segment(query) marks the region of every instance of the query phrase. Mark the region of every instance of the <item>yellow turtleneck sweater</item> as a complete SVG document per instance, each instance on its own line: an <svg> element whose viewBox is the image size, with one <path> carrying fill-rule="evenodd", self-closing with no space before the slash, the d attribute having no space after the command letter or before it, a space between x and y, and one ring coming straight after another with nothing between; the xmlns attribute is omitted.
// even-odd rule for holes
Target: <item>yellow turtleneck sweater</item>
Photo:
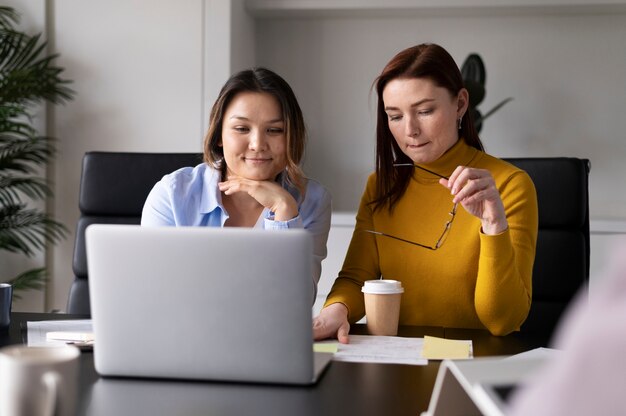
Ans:
<svg viewBox="0 0 626 416"><path fill-rule="evenodd" d="M399 325L437 326L463 328L485 328L495 335L504 335L518 329L527 317L530 308L532 292L532 269L534 260L538 225L538 213L536 193L532 180L525 172L505 162L469 146L461 139L438 160L421 166L447 177L460 165L490 170L503 201L509 227L505 232L497 235L482 234L480 220L466 212L460 204L450 230L444 243L438 250L434 251L382 236L376 236L362 230L374 230L433 247L443 231L453 205L451 193L437 182L440 178L416 168L406 191L391 213L386 209L375 211L369 203L375 196L376 174L370 176L357 213L355 230L342 268L324 305L340 302L348 307L350 323L354 323L364 316L364 304L361 288L365 280L382 278L400 280L405 290L402 296Z"/></svg>

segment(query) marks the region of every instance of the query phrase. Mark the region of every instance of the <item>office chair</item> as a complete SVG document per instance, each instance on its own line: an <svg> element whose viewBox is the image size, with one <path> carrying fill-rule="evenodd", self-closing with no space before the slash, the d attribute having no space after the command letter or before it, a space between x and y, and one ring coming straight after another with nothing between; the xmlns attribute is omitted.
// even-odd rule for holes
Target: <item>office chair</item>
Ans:
<svg viewBox="0 0 626 416"><path fill-rule="evenodd" d="M75 278L70 289L67 306L67 313L90 315L89 290L85 243L85 230L88 225L96 223L115 224L139 224L145 199L156 182L166 174L184 166L195 166L202 162L202 154L196 153L135 153L113 152L88 152L83 156L79 196L80 217L77 223L72 267Z"/></svg>
<svg viewBox="0 0 626 416"><path fill-rule="evenodd" d="M526 171L534 182L538 197L539 225L536 255L533 271L533 294L531 308L527 319L520 329L524 331L535 331L551 335L561 316L576 293L580 290L587 290L589 277L590 255L588 176L590 169L589 160L574 158L513 158L504 160Z"/></svg>

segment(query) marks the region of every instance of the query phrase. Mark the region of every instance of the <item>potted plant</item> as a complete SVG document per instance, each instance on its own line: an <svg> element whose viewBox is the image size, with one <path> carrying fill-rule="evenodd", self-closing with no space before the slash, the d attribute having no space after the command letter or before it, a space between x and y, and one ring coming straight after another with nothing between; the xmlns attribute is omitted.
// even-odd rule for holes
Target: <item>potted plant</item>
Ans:
<svg viewBox="0 0 626 416"><path fill-rule="evenodd" d="M41 172L55 154L54 139L39 134L33 126L33 110L36 105L46 102L56 104L72 99L73 92L68 86L69 81L60 78L63 69L54 64L55 55L47 55L45 42L40 39L41 35L30 36L17 30L14 26L19 22L19 15L11 7L0 7L0 251L22 254L29 257L44 249L47 243L56 243L67 234L66 228L41 209L32 208L32 201L42 200L53 195ZM46 268L35 268L13 276L0 275L0 281L12 283L15 293L28 289L41 289L46 279Z"/></svg>
<svg viewBox="0 0 626 416"><path fill-rule="evenodd" d="M484 63L480 55L473 53L467 57L462 66L461 71L464 83L469 93L469 110L474 121L476 129L479 133L481 129L483 121L514 98L511 97L504 99L490 110L483 114L477 108L484 98L486 94L485 86L486 80L486 71Z"/></svg>

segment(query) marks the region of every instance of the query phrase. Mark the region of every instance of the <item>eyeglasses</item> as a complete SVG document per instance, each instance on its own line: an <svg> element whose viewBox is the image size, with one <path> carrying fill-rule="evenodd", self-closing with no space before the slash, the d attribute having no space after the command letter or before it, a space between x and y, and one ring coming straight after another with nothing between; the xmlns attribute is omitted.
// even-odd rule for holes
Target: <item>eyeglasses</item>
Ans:
<svg viewBox="0 0 626 416"><path fill-rule="evenodd" d="M405 239L378 231L370 230L363 230L366 232L390 238L407 243L428 249L433 251L439 249L445 241L449 233L456 214L458 203L454 203L450 213L449 211L450 219L446 223L443 231L439 238L433 246L422 244ZM414 164L406 163L393 164L394 167L411 166L422 170L441 178L448 180L449 178Z"/></svg>

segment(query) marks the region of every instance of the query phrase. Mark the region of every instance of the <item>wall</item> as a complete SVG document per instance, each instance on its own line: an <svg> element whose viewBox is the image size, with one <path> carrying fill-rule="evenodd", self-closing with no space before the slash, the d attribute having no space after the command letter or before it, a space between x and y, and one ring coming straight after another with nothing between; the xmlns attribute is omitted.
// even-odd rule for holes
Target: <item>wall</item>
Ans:
<svg viewBox="0 0 626 416"><path fill-rule="evenodd" d="M77 196L82 155L89 150L166 152L170 151L191 152L200 150L204 127L203 55L204 1L197 0L172 3L165 0L115 0L105 1L64 0L55 2L55 47L62 53L60 63L67 68L66 76L74 81L73 87L77 93L76 99L64 107L55 110L55 135L60 138L59 157L53 173L53 178L57 184L54 210L58 219L72 227L78 218ZM70 282L73 278L71 267L74 240L70 239L54 249L51 262L56 277L48 292L48 308L64 309Z"/></svg>
<svg viewBox="0 0 626 416"><path fill-rule="evenodd" d="M614 191L620 187L620 178L626 177L626 148L620 114L626 106L622 75L626 72L626 49L622 47L626 34L626 14L598 15L522 15L460 16L450 13L438 17L379 17L266 18L257 20L257 62L277 70L293 84L301 100L311 132L311 137L306 167L310 174L329 186L334 196L334 207L339 210L356 210L366 175L374 167L374 96L369 94L373 80L388 60L401 49L422 42L436 42L446 47L460 65L469 53L476 52L483 56L487 69L487 96L479 108L485 111L507 96L515 99L486 121L481 135L488 152L501 157L532 156L571 156L591 159L590 193L592 218L626 219L626 194Z"/></svg>

